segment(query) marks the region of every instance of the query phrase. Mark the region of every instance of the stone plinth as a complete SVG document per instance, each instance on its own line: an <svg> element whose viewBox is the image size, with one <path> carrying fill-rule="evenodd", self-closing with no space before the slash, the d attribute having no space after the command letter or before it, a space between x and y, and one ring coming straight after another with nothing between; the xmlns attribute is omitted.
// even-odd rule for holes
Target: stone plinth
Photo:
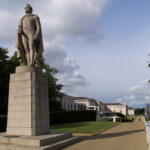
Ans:
<svg viewBox="0 0 150 150"><path fill-rule="evenodd" d="M62 148L71 144L79 141L81 139L78 137L72 137L72 133L53 133L44 135L32 136L11 136L7 135L4 133L0 133L0 150L55 150L62 149Z"/></svg>
<svg viewBox="0 0 150 150"><path fill-rule="evenodd" d="M16 73L10 75L9 92L8 112L7 127L6 134L11 135L26 135L31 136L50 133L49 116L49 112L48 91L48 86L46 78L42 75L42 69L40 68L30 67L24 66L20 66L16 68Z"/></svg>

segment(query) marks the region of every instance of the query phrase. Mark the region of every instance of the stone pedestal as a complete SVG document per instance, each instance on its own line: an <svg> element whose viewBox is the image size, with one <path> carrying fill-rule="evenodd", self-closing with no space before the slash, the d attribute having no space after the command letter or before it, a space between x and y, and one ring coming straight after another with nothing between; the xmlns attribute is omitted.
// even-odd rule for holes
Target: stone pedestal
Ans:
<svg viewBox="0 0 150 150"><path fill-rule="evenodd" d="M49 112L48 91L48 86L46 78L42 75L42 69L40 68L30 67L24 66L20 66L16 68L16 73L10 75L9 92L8 113L7 125L7 129L6 134L11 135L22 135L33 136L37 135L50 133L49 116Z"/></svg>
<svg viewBox="0 0 150 150"><path fill-rule="evenodd" d="M0 150L53 150L60 149L68 145L78 141L81 138L77 137L72 137L72 133L50 133L49 116L49 109L47 80L45 78L42 74L42 70L40 68L20 66L16 68L16 73L10 75L9 93L8 114L7 125L7 129L6 133L0 133Z"/></svg>

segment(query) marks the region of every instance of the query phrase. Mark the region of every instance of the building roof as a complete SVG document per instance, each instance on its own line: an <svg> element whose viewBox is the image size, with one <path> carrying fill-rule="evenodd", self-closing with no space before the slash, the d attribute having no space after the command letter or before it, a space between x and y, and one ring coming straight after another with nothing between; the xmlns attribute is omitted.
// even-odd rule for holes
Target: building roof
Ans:
<svg viewBox="0 0 150 150"><path fill-rule="evenodd" d="M125 105L122 103L105 103L105 105Z"/></svg>
<svg viewBox="0 0 150 150"><path fill-rule="evenodd" d="M133 109L134 111L134 108L130 107L127 109Z"/></svg>

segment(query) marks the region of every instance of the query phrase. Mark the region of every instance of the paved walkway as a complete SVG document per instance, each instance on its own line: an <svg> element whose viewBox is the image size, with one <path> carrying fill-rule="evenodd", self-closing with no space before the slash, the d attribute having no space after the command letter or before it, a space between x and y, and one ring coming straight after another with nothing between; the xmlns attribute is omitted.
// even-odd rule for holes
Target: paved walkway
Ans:
<svg viewBox="0 0 150 150"><path fill-rule="evenodd" d="M64 149L65 150L147 150L146 136L145 131L144 124L142 118L142 117L137 117L137 119L132 123L122 123L119 125L96 136L94 136L84 137L84 140L78 143ZM140 118L140 120L138 119Z"/></svg>

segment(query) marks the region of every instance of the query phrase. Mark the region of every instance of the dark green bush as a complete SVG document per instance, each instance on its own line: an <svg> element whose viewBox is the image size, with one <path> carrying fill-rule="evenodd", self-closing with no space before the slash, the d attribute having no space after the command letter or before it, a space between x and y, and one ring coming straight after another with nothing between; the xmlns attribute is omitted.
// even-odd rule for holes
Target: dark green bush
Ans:
<svg viewBox="0 0 150 150"><path fill-rule="evenodd" d="M0 116L0 132L5 132L6 131L7 117L8 116Z"/></svg>
<svg viewBox="0 0 150 150"><path fill-rule="evenodd" d="M107 113L103 115L108 116L117 116L122 118L126 118L124 117L126 116L120 113Z"/></svg>
<svg viewBox="0 0 150 150"><path fill-rule="evenodd" d="M131 122L133 121L127 118L122 118L121 121L124 122Z"/></svg>
<svg viewBox="0 0 150 150"><path fill-rule="evenodd" d="M80 110L82 111L66 111L50 112L50 124L52 125L61 124L74 122L87 121L96 121L96 111L84 110Z"/></svg>

